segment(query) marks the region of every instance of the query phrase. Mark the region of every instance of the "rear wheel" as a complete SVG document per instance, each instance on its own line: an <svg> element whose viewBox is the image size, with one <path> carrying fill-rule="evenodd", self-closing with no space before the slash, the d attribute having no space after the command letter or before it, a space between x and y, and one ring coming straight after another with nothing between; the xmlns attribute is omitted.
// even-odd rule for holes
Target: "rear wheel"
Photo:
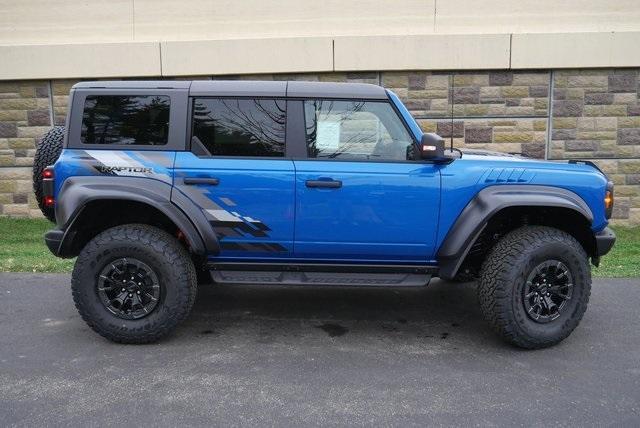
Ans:
<svg viewBox="0 0 640 428"><path fill-rule="evenodd" d="M32 172L33 190L39 207L46 218L55 223L55 216L53 207L46 207L43 202L42 175L45 168L54 164L57 160L63 148L64 130L64 126L55 126L44 135L36 149L34 159Z"/></svg>
<svg viewBox="0 0 640 428"><path fill-rule="evenodd" d="M550 227L534 226L525 226L508 234L497 243L483 264L480 274L478 291L481 310L485 318L506 341L517 346L531 349L547 347L558 343L568 336L578 325L587 307L591 288L591 275L587 255L582 247L573 237L562 231Z"/></svg>
<svg viewBox="0 0 640 428"><path fill-rule="evenodd" d="M123 343L147 343L155 341L166 335L187 317L194 303L197 289L196 272L188 253L174 237L159 229L146 225L133 224L114 227L103 232L87 244L78 257L72 276L72 289L74 301L81 316L93 330L110 340Z"/></svg>

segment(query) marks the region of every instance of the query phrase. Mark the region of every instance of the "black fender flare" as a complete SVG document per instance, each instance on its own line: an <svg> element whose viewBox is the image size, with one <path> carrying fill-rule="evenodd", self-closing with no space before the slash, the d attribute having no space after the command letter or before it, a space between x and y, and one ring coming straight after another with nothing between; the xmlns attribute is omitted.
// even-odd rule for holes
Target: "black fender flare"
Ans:
<svg viewBox="0 0 640 428"><path fill-rule="evenodd" d="M193 252L198 255L215 254L219 252L219 244L215 234L201 210L192 203L175 203L171 201L172 185L159 180L140 177L106 176L75 176L65 180L56 203L56 220L64 234L60 243L59 252L62 256L69 244L68 240L73 239L73 234L68 232L73 230L73 224L79 218L87 204L97 200L123 200L144 203L158 210L168 217L184 234Z"/></svg>
<svg viewBox="0 0 640 428"><path fill-rule="evenodd" d="M457 273L468 252L484 229L493 215L504 208L520 206L534 206L564 208L573 210L581 214L590 224L594 221L592 211L583 199L575 193L562 188L537 185L499 185L488 187L482 190L469 202L447 234L436 255L439 265L439 276L444 279L452 279Z"/></svg>

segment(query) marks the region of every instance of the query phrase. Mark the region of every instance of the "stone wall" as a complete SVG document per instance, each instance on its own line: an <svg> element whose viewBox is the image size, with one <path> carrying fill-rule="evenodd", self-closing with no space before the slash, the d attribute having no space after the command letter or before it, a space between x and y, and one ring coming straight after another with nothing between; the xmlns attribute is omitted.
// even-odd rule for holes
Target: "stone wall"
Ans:
<svg viewBox="0 0 640 428"><path fill-rule="evenodd" d="M0 214L15 216L40 216L32 191L31 172L36 141L51 125L51 117L49 91L49 83L45 81L23 81L19 82L0 82Z"/></svg>
<svg viewBox="0 0 640 428"><path fill-rule="evenodd" d="M639 78L638 69L623 69L619 70L566 70L553 72L553 81L552 131L548 154L548 159L592 159L609 175L616 185L615 190L615 201L613 218L618 223L640 224L640 125Z"/></svg>
<svg viewBox="0 0 640 428"><path fill-rule="evenodd" d="M422 71L400 72L379 72L221 76L214 78L335 81L358 82L380 84L396 92L405 103L425 131L438 133L447 138L453 137L454 146L485 149L522 154L530 157L559 160L585 158L594 160L616 182L616 200L614 222L620 224L640 224L640 134L639 69L599 69L593 70L438 72ZM16 216L40 216L31 192L30 169L36 140L52 123L64 124L69 90L76 80L39 81L0 82L0 214Z"/></svg>

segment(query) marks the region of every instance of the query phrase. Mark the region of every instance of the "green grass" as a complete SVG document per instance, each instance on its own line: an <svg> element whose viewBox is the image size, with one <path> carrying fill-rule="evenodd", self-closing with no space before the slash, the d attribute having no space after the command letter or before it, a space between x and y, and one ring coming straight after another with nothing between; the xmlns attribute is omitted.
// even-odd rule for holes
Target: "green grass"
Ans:
<svg viewBox="0 0 640 428"><path fill-rule="evenodd" d="M640 226L634 227L618 227L612 226L617 236L616 242L610 253L602 257L600 267L591 269L594 277L640 277Z"/></svg>
<svg viewBox="0 0 640 428"><path fill-rule="evenodd" d="M0 217L0 272L71 272L74 260L60 259L53 256L46 247L43 240L43 233L53 227L51 223L43 219L16 219ZM606 256L602 258L601 266L593 269L593 275L597 277L640 277L640 227L614 227L617 237L616 243L612 251Z"/></svg>
<svg viewBox="0 0 640 428"><path fill-rule="evenodd" d="M53 228L53 224L43 219L18 219L2 217L0 221L0 271L5 272L70 272L73 265L73 260L56 258L45 246L43 236L46 231Z"/></svg>

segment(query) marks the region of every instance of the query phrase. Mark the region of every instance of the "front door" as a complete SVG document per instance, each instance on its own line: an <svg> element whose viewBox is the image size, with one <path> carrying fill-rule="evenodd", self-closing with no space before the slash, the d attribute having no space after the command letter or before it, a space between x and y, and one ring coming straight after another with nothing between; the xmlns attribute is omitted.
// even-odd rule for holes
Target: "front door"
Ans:
<svg viewBox="0 0 640 428"><path fill-rule="evenodd" d="M285 157L286 101L278 99L245 99L195 98L193 104L191 152L177 152L175 164L175 183L174 192L180 192L201 208L218 236L221 251L217 259L258 259L291 257L293 250L294 214L294 187L295 175L293 162Z"/></svg>
<svg viewBox="0 0 640 428"><path fill-rule="evenodd" d="M308 160L295 160L296 174L296 203L295 256L300 258L342 262L395 262L428 263L434 257L440 198L440 173L437 165L411 160L414 141L391 105L382 101L356 101L306 100L304 104Z"/></svg>

